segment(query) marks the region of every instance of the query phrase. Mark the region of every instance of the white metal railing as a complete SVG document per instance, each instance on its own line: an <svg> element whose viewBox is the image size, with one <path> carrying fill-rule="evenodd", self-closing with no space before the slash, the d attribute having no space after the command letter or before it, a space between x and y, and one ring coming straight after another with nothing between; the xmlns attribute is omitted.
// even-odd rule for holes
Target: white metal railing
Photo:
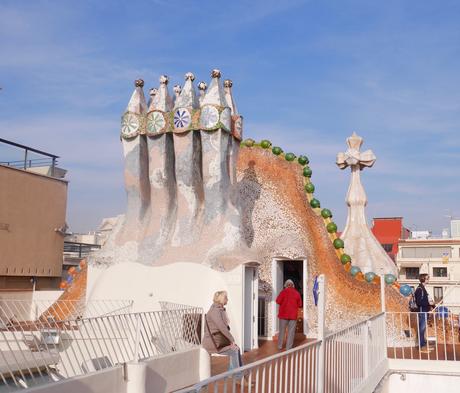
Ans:
<svg viewBox="0 0 460 393"><path fill-rule="evenodd" d="M0 385L6 385L11 388L24 388L89 373L132 361L137 361L177 351L193 348L199 346L199 322L202 316L202 309L190 307L175 310L107 315L103 316L62 321L50 318L39 318L35 320L25 321L0 329Z"/></svg>
<svg viewBox="0 0 460 393"><path fill-rule="evenodd" d="M387 343L388 347L388 357L397 359L424 360L451 360L455 361L460 360L460 336L458 316L447 310L437 310L427 313L405 312L386 312L386 325L388 333ZM420 339L421 329L426 324L425 335L426 347L421 347Z"/></svg>
<svg viewBox="0 0 460 393"><path fill-rule="evenodd" d="M314 366L318 364L318 360L320 351L320 341L317 340L289 350L263 359L242 367L215 376L207 379L191 387L181 390L175 393L198 392L230 392L234 393L239 392L269 393L282 392L307 392L316 393L318 390L318 375Z"/></svg>
<svg viewBox="0 0 460 393"><path fill-rule="evenodd" d="M26 321L51 318L57 320L70 320L79 319L85 317L93 317L124 313L128 313L132 310L133 300L92 300L86 303L85 299L77 300L30 300L0 299L0 328L7 326L12 326Z"/></svg>
<svg viewBox="0 0 460 393"><path fill-rule="evenodd" d="M386 355L385 328L385 315L382 313L339 331L327 335L324 341L324 355L322 355L322 340L317 340L274 355L239 368L214 376L176 393L197 392L225 392L234 393L246 391L255 393L276 392L302 393L307 392L316 393L320 391L331 393L347 393L360 392L363 386L374 373L385 365ZM324 356L324 367L321 367L321 356Z"/></svg>
<svg viewBox="0 0 460 393"><path fill-rule="evenodd" d="M325 387L324 391L329 393L345 393L358 392L368 379L372 375L380 368L385 361L386 357L385 324L385 315L382 313L341 330L328 335L325 339Z"/></svg>
<svg viewBox="0 0 460 393"><path fill-rule="evenodd" d="M364 391L366 386L371 392L386 371L386 351L385 316L384 312L336 332L325 335L324 329L326 294L325 288L326 282L326 277L322 275L318 277L319 286L318 319L318 340L297 347L285 352L281 352L274 355L239 368L212 377L176 393L199 392L222 392L235 393L239 392L258 393L335 393L352 393Z"/></svg>

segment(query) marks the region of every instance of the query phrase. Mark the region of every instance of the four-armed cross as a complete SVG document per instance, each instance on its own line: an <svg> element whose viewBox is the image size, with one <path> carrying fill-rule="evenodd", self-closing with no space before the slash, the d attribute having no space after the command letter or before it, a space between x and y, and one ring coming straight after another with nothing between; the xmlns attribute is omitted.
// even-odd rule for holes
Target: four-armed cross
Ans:
<svg viewBox="0 0 460 393"><path fill-rule="evenodd" d="M378 273L382 272L396 274L397 272L396 266L383 249L368 227L365 214L365 207L367 204L367 197L360 179L360 171L365 167L372 167L376 160L374 153L370 150L361 153L360 148L364 140L354 132L351 137L347 138L348 150L344 153L338 153L336 163L341 170L351 166L351 179L346 199L348 207L348 215L346 225L341 237L344 240L346 253L352 257L353 265L358 266L363 273L370 272Z"/></svg>

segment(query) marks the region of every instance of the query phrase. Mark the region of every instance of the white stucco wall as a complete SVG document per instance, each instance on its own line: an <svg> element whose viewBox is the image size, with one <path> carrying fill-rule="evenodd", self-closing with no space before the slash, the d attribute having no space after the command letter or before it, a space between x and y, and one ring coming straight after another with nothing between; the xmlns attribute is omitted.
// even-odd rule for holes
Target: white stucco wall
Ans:
<svg viewBox="0 0 460 393"><path fill-rule="evenodd" d="M165 393L175 391L197 383L202 380L210 377L210 356L203 348L197 348L190 350L171 353L166 355L137 362L128 363L125 374L122 364L111 368L59 381L36 387L30 389L31 392L42 393L66 392L71 393L103 392L118 393Z"/></svg>
<svg viewBox="0 0 460 393"><path fill-rule="evenodd" d="M145 393L162 393L171 392L192 385L210 377L210 356L203 348L182 352L177 352L143 361L146 365Z"/></svg>
<svg viewBox="0 0 460 393"><path fill-rule="evenodd" d="M459 391L460 381L460 376L442 375L429 375L405 373L399 373L399 372L390 375L379 393L404 393L411 392L436 393L440 392L445 393L456 393Z"/></svg>
<svg viewBox="0 0 460 393"><path fill-rule="evenodd" d="M99 392L122 393L126 393L127 391L126 384L123 379L123 369L121 365L116 367L105 370L60 381L29 389L28 392L39 393L60 393L64 392L69 393L82 393Z"/></svg>
<svg viewBox="0 0 460 393"><path fill-rule="evenodd" d="M62 295L62 291L60 290L55 290L51 291L35 291L33 294L33 300L36 301L41 301L48 302L51 304L55 301Z"/></svg>
<svg viewBox="0 0 460 393"><path fill-rule="evenodd" d="M129 299L134 301L133 312L160 310L159 301L166 301L202 307L206 313L212 303L213 294L217 291L224 290L228 291L229 300L227 311L230 321L231 331L235 338L237 344L242 348L243 298L243 266L239 266L228 272L220 272L203 265L192 263L178 262L169 265L157 267L150 267L135 263L121 263L105 269L89 266L88 275L88 301L102 299Z"/></svg>

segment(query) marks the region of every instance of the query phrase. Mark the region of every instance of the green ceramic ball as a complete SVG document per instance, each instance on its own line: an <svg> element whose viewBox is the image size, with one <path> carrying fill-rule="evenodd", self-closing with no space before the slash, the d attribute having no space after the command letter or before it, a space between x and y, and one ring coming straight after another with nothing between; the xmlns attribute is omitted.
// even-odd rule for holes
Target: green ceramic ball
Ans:
<svg viewBox="0 0 460 393"><path fill-rule="evenodd" d="M340 260L341 258L341 262L344 266L345 265L350 262L351 262L351 257L347 254L342 254Z"/></svg>
<svg viewBox="0 0 460 393"><path fill-rule="evenodd" d="M337 249L344 248L344 241L342 239L338 238L334 240L333 243L334 248Z"/></svg>
<svg viewBox="0 0 460 393"><path fill-rule="evenodd" d="M295 154L291 153L287 153L285 156L285 158L286 160L291 162L294 161L296 157Z"/></svg>
<svg viewBox="0 0 460 393"><path fill-rule="evenodd" d="M333 222L331 222L327 224L326 228L329 233L335 233L337 230L337 225Z"/></svg>
<svg viewBox="0 0 460 393"><path fill-rule="evenodd" d="M281 148L276 146L277 147L273 147L272 149L272 153L276 155L280 155L283 152Z"/></svg>
<svg viewBox="0 0 460 393"><path fill-rule="evenodd" d="M298 157L298 163L302 165L305 165L309 163L309 160L307 156L302 155Z"/></svg>
<svg viewBox="0 0 460 393"><path fill-rule="evenodd" d="M310 206L313 208L320 208L320 201L314 198L310 201Z"/></svg>
<svg viewBox="0 0 460 393"><path fill-rule="evenodd" d="M365 280L369 283L373 281L376 276L377 275L373 272L367 272L365 275Z"/></svg>
<svg viewBox="0 0 460 393"><path fill-rule="evenodd" d="M249 138L249 139L244 140L244 142L243 142L245 146L250 147L254 146L255 142L254 140Z"/></svg>
<svg viewBox="0 0 460 393"><path fill-rule="evenodd" d="M391 285L396 281L396 276L395 276L392 274L386 274L384 278L386 284Z"/></svg>
<svg viewBox="0 0 460 393"><path fill-rule="evenodd" d="M315 185L314 187L313 183L309 183L305 184L305 188L304 186L306 192L309 193L313 193L315 190Z"/></svg>
<svg viewBox="0 0 460 393"><path fill-rule="evenodd" d="M262 140L260 144L261 147L265 149L266 149L270 148L272 144L271 143L269 140Z"/></svg>
<svg viewBox="0 0 460 393"><path fill-rule="evenodd" d="M356 266L352 266L350 270L350 274L354 277L362 270L360 268Z"/></svg>
<svg viewBox="0 0 460 393"><path fill-rule="evenodd" d="M331 218L332 216L332 214L330 210L325 208L321 210L321 216L326 219L327 218Z"/></svg>
<svg viewBox="0 0 460 393"><path fill-rule="evenodd" d="M310 178L312 175L312 171L308 166L303 169L303 176L306 177Z"/></svg>

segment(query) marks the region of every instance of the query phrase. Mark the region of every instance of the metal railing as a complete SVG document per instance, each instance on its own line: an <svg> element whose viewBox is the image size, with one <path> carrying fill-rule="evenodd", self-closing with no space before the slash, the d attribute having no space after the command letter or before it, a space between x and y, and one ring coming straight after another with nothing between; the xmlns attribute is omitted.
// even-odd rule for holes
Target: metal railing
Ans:
<svg viewBox="0 0 460 393"><path fill-rule="evenodd" d="M247 391L256 393L295 392L307 392L316 393L318 390L318 378L321 377L315 365L317 365L320 353L320 341L317 340L266 358L247 365L215 376L207 379L191 387L181 390L175 393L200 392L226 392L230 393L243 392Z"/></svg>
<svg viewBox="0 0 460 393"><path fill-rule="evenodd" d="M22 151L22 159L18 160L14 160L0 161L0 165L10 166L17 169L25 169L34 167L51 166L51 175L54 175L54 168L56 167L57 163L58 156L45 152L36 149L31 147L20 144L1 138L0 139L0 144L3 144L9 147L18 148ZM40 156L45 156L42 158L30 158L30 153L36 154Z"/></svg>
<svg viewBox="0 0 460 393"><path fill-rule="evenodd" d="M381 313L362 322L355 324L340 331L328 335L325 339L325 392L338 393L359 392L361 387L374 372L379 369L386 358L385 321L385 314Z"/></svg>
<svg viewBox="0 0 460 393"><path fill-rule="evenodd" d="M222 392L235 393L239 392L258 393L335 393L351 393L364 391L367 386L369 379L376 380L374 388L385 372L386 356L385 314L381 313L377 315L336 332L324 335L326 281L326 277L322 275L318 277L319 286L318 319L318 340L297 347L274 355L239 368L212 377L175 393L208 392Z"/></svg>
<svg viewBox="0 0 460 393"><path fill-rule="evenodd" d="M46 320L50 318L60 321L80 319L84 317L94 317L114 314L129 313L132 309L133 301L129 300L93 300L86 303L85 299L77 300L28 300L0 299L0 329L5 327L12 328L17 325L20 326L23 322L39 320Z"/></svg>
<svg viewBox="0 0 460 393"><path fill-rule="evenodd" d="M386 325L388 333L387 343L388 347L388 357L396 359L419 360L442 360L455 361L460 360L460 330L458 316L447 310L435 310L435 311L427 313L407 312L386 312ZM423 340L420 334L423 334L426 344L425 348L421 346Z"/></svg>
<svg viewBox="0 0 460 393"><path fill-rule="evenodd" d="M176 310L135 313L128 313L61 321L50 318L46 319L42 318L21 323L17 326L0 329L0 389L2 384L14 389L34 386L109 368L132 361L137 361L173 352L195 348L199 345L198 321L202 314L202 309L190 307Z"/></svg>
<svg viewBox="0 0 460 393"><path fill-rule="evenodd" d="M71 257L80 258L85 257L89 255L93 252L98 251L101 247L101 245L76 242L68 241L64 241L64 246L63 251L65 257Z"/></svg>
<svg viewBox="0 0 460 393"><path fill-rule="evenodd" d="M256 393L275 392L302 393L306 392L316 393L320 391L331 393L347 393L360 392L363 386L371 376L385 364L386 356L385 325L385 315L382 313L373 317L326 336L325 341L317 340L274 355L247 365L207 379L191 387L181 390L176 393L205 392L226 392L233 393L246 391ZM324 355L324 367L321 367L321 359Z"/></svg>

